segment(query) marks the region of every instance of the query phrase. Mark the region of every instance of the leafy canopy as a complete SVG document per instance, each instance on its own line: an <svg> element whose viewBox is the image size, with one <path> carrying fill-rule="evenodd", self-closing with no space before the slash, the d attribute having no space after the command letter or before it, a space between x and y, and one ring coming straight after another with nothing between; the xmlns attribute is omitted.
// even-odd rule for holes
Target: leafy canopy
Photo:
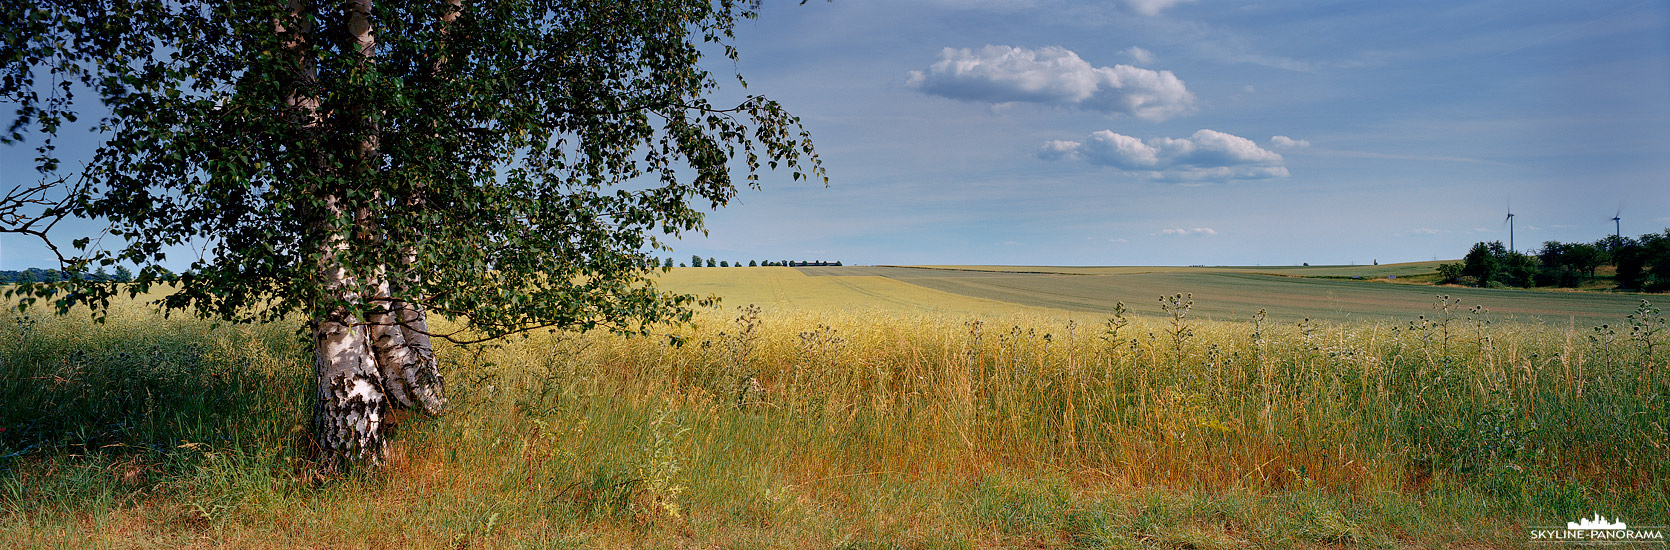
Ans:
<svg viewBox="0 0 1670 550"><path fill-rule="evenodd" d="M738 53L730 44L736 19L754 17L754 7L734 0L467 0L451 22L448 1L377 2L369 18L376 45L367 60L352 40L342 2L299 1L64 0L5 4L0 93L17 108L3 138L9 143L44 134L38 167L44 174L59 169L50 137L76 120L76 93L96 95L109 112L94 124L105 140L73 190L75 215L107 219L119 245L106 251L81 239L83 265L137 264L134 294L164 283L174 285L165 305L227 320L258 321L340 305L367 312L382 298L399 298L457 318L492 336L543 326L642 330L643 324L688 317L691 297L662 294L645 280L661 236L701 230L704 211L725 205L738 191L731 162L740 161L748 186L757 187L761 169L786 167L795 178L826 178L805 129L776 102L752 94L730 106L711 103L719 80L701 66L706 52L721 52L733 64ZM333 239L352 243L338 258L352 279L366 285L380 275L395 281L393 296L331 292L322 277L321 256ZM115 285L78 280L24 290L32 297L52 297L62 309L80 303L107 304ZM188 269L173 274L162 265L189 244L202 251Z"/></svg>

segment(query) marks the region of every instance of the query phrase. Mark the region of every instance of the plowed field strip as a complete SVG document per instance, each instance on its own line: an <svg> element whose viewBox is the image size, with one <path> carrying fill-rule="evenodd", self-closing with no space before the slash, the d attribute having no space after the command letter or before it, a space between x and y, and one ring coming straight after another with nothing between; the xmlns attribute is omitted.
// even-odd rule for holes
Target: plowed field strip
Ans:
<svg viewBox="0 0 1670 550"><path fill-rule="evenodd" d="M1210 270L1190 272L1183 268L1168 271L1109 274L1057 274L885 267L831 267L800 269L813 278L884 277L943 292L1028 306L1108 314L1121 301L1135 314L1160 315L1159 296L1183 293L1194 295L1196 316L1220 320L1247 320L1263 308L1272 319L1291 320L1304 319L1400 321L1435 315L1436 295L1445 294L1461 300L1461 310L1480 304L1490 310L1492 319L1586 326L1620 322L1640 303L1640 295L1435 287L1293 277Z"/></svg>

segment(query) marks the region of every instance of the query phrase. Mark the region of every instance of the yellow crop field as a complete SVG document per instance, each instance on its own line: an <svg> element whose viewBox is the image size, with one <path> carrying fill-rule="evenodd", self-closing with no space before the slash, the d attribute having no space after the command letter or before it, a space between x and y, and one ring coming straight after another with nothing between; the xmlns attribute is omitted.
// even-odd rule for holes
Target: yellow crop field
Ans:
<svg viewBox="0 0 1670 550"><path fill-rule="evenodd" d="M659 282L671 291L721 296L725 308L756 304L768 310L866 310L984 316L1035 315L1100 322L1122 302L1132 316L1162 316L1158 298L1178 294L1193 295L1196 317L1220 321L1249 321L1262 310L1268 319L1295 322L1300 320L1361 321L1387 324L1404 323L1435 314L1432 308L1440 295L1459 301L1467 312L1499 322L1518 322L1582 328L1618 323L1638 306L1643 294L1509 290L1395 284L1337 278L1349 268L1325 267L1299 268L1306 276L1248 272L1235 268L1043 268L1057 271L1029 271L983 267L851 267L683 268L659 276ZM1427 269L1426 263L1412 267L1370 266L1361 268L1363 273Z"/></svg>
<svg viewBox="0 0 1670 550"><path fill-rule="evenodd" d="M758 267L754 268L676 268L656 276L656 283L669 291L722 298L722 307L728 310L751 304L773 311L887 311L896 313L995 316L1050 313L1065 314L1062 310L1032 306L941 291L878 275L860 275L837 277L808 276L805 269L785 267Z"/></svg>

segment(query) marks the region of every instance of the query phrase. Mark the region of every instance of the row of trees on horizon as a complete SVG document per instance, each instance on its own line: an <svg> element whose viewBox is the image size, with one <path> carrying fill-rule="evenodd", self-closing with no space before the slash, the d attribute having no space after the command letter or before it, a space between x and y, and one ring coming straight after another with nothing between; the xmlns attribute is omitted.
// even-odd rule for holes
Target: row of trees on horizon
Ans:
<svg viewBox="0 0 1670 550"><path fill-rule="evenodd" d="M1670 290L1670 228L1661 233L1649 233L1636 238L1612 236L1590 243L1545 242L1540 249L1527 253L1509 250L1499 241L1476 243L1461 262L1439 265L1440 283L1488 287L1561 287L1574 288L1599 279L1597 273L1602 266L1612 266L1617 289L1655 292Z"/></svg>
<svg viewBox="0 0 1670 550"><path fill-rule="evenodd" d="M91 273L78 274L71 271L55 269L30 268L23 270L6 270L0 271L0 284L11 283L52 283L79 278L83 280L97 282L113 282L122 283L131 282L133 278L133 272L125 267L118 266L113 273L102 267Z"/></svg>
<svg viewBox="0 0 1670 550"><path fill-rule="evenodd" d="M749 260L746 267L775 266L802 267L821 266L843 266L841 261L830 262L821 260L811 261L782 260L778 261L760 260ZM741 261L734 262L723 260L716 261L713 257L706 258L705 260L698 255L693 255L689 264L678 263L676 267L744 267ZM662 267L670 268L675 266L674 259L669 257L662 260Z"/></svg>

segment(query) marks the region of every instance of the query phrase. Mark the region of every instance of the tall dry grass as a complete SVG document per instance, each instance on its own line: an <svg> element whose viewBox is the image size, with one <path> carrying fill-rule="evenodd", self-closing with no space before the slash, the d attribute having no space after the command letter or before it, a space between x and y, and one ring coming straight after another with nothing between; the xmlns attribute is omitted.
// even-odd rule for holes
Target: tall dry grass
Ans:
<svg viewBox="0 0 1670 550"><path fill-rule="evenodd" d="M955 318L876 311L769 311L741 308L705 315L674 338L554 333L482 347L441 349L456 408L439 418L400 417L395 451L384 469L337 479L318 479L306 456L306 351L289 326L221 327L158 316L132 304L98 327L76 318L15 319L0 330L0 536L46 547L90 540L134 545L514 547L518 545L816 547L913 546L1202 547L1509 543L1522 525L1562 522L1601 510L1649 521L1670 517L1670 459L1665 458L1670 383L1658 314L1648 308L1605 328L1494 323L1487 312L1440 299L1429 315L1397 325L1195 321L1187 296L1178 296L1096 325L1036 317Z"/></svg>
<svg viewBox="0 0 1670 550"><path fill-rule="evenodd" d="M619 392L619 399L670 403L768 422L780 458L839 464L830 475L877 470L940 478L1021 464L1094 471L1130 484L1202 488L1280 489L1299 482L1359 490L1409 489L1442 474L1478 482L1504 497L1541 497L1568 484L1603 491L1663 491L1666 487L1664 414L1670 383L1651 344L1611 326L1589 329L1493 324L1486 313L1450 304L1405 325L1201 323L1186 318L1132 318L1123 325L1087 326L1044 319L965 320L883 314L749 313L725 321L707 318L682 348L657 340L611 337L570 338L506 348L500 362L543 356L547 362L522 372L540 375L508 385L562 394Z"/></svg>

